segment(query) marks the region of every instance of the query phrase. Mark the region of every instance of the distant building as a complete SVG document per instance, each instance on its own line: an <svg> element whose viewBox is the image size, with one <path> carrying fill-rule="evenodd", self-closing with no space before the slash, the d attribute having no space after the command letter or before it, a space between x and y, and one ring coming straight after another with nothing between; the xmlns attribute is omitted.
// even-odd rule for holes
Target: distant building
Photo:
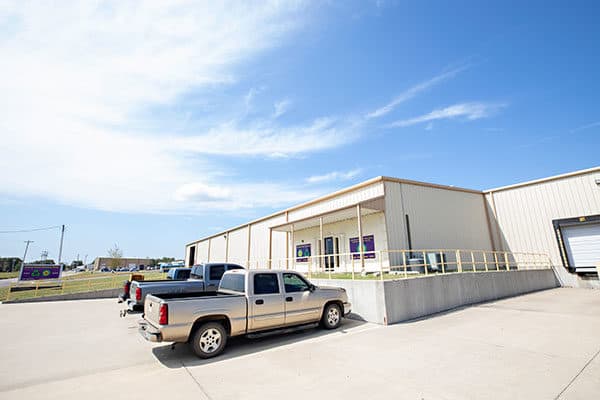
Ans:
<svg viewBox="0 0 600 400"><path fill-rule="evenodd" d="M117 268L130 267L135 266L141 269L143 269L151 264L151 259L147 258L121 258L101 257L97 257L93 263L93 269L98 270L106 267L112 269Z"/></svg>

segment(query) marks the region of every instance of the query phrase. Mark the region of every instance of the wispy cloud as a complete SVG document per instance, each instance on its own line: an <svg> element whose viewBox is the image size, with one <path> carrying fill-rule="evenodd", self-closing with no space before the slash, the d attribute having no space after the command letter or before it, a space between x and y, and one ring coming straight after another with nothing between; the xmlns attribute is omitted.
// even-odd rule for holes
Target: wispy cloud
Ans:
<svg viewBox="0 0 600 400"><path fill-rule="evenodd" d="M583 130L585 130L596 127L600 126L600 121L596 121L598 122L595 122L580 126L571 130L570 132L573 133Z"/></svg>
<svg viewBox="0 0 600 400"><path fill-rule="evenodd" d="M348 123L334 118L322 118L282 128L271 121L240 126L224 118L207 128L170 131L170 122L150 111L164 107L176 107L183 96L194 94L198 97L215 88L234 85L239 81L239 66L268 49L278 46L303 24L305 6L301 3L282 3L277 1L228 3L188 2L85 2L60 4L7 1L0 8L0 53L2 57L0 70L0 108L3 112L0 124L2 134L0 170L14 172L0 175L0 193L7 197L21 196L46 198L59 203L104 210L132 212L206 212L210 210L265 206L301 201L317 194L312 191L298 191L284 183L265 183L255 178L242 183L222 178L222 171L228 167L208 158L209 154L287 156L343 144L339 131L348 129ZM330 144L316 147L305 145L305 136L315 138L325 136ZM156 128L145 130L134 122L145 117L144 125ZM246 104L251 106L256 90L247 93Z"/></svg>
<svg viewBox="0 0 600 400"><path fill-rule="evenodd" d="M275 103L274 106L273 118L275 118L275 119L279 117L288 111L292 103L290 99L285 99Z"/></svg>
<svg viewBox="0 0 600 400"><path fill-rule="evenodd" d="M388 114L396 108L400 104L414 97L418 94L455 76L469 67L469 65L462 66L443 73L418 84L406 90L397 96L390 102L384 106L377 109L367 114L365 118L369 119L378 118Z"/></svg>
<svg viewBox="0 0 600 400"><path fill-rule="evenodd" d="M451 119L460 117L464 117L468 120L475 120L487 117L489 116L499 109L505 107L505 104L498 104L486 103L473 102L469 103L463 103L457 104L444 108L435 110L422 116L393 122L387 125L389 127L404 127L426 122L444 119Z"/></svg>
<svg viewBox="0 0 600 400"><path fill-rule="evenodd" d="M337 181L343 181L350 180L358 176L362 173L362 169L355 169L347 171L335 171L327 173L327 174L311 176L306 179L306 183L315 184Z"/></svg>

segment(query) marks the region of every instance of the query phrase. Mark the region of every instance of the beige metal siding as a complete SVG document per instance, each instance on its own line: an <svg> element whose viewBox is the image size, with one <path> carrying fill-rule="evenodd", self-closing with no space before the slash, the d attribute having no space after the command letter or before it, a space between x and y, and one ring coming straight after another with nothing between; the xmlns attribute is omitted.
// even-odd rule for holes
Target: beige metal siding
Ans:
<svg viewBox="0 0 600 400"><path fill-rule="evenodd" d="M486 210L482 194L455 191L428 187L408 184L402 184L402 194L405 213L409 215L411 240L413 249L453 248L487 250L492 250L490 234L488 227Z"/></svg>
<svg viewBox="0 0 600 400"><path fill-rule="evenodd" d="M387 239L390 250L408 249L408 242L406 234L405 214L404 209L402 195L402 183L386 181L385 184L385 221L387 229ZM401 254L394 253L390 255L390 261L392 265L400 265L402 261Z"/></svg>
<svg viewBox="0 0 600 400"><path fill-rule="evenodd" d="M197 243L196 258L196 263L208 262L208 240L203 240L205 241L199 242Z"/></svg>
<svg viewBox="0 0 600 400"><path fill-rule="evenodd" d="M384 196L384 182L377 182L368 186L357 189L357 190L342 194L333 198L295 210L289 212L289 221L293 221L321 214L346 207L365 201Z"/></svg>
<svg viewBox="0 0 600 400"><path fill-rule="evenodd" d="M496 217L501 236L501 244L505 250L515 252L538 252L547 253L555 265L562 265L558 246L553 228L552 221L558 219L600 214L600 187L595 183L596 179L600 179L600 169L583 175L568 177L489 193L485 196L491 208L492 194L496 207Z"/></svg>
<svg viewBox="0 0 600 400"><path fill-rule="evenodd" d="M229 232L228 256L227 261L244 265L246 264L247 253L248 243L247 237L248 233L248 228L246 227Z"/></svg>
<svg viewBox="0 0 600 400"><path fill-rule="evenodd" d="M259 260L259 267L264 268L268 267L270 234L270 227L279 225L285 223L285 214L280 214L282 215L272 217L268 219L252 225L251 228L251 239L250 260ZM285 240L284 238L283 250L285 255ZM252 265L252 269L256 267L256 265Z"/></svg>
<svg viewBox="0 0 600 400"><path fill-rule="evenodd" d="M225 262L226 258L226 235L224 235L212 238L210 242L210 257L209 262Z"/></svg>

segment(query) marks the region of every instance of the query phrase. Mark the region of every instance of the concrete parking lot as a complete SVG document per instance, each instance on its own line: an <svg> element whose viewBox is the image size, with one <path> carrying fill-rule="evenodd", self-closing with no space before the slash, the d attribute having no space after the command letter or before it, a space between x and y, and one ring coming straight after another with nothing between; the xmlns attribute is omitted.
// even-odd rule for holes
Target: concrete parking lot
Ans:
<svg viewBox="0 0 600 400"><path fill-rule="evenodd" d="M457 310L425 319L386 327L348 320L340 330L331 332L309 329L283 336L232 340L224 355L212 360L199 360L182 344L171 350L169 345L146 343L137 333L134 315L119 319L119 305L113 300L93 300L49 303L0 305L2 336L0 343L0 399L180 399L267 399L274 398L297 399L315 398L374 399L589 399L600 398L600 290L555 289Z"/></svg>

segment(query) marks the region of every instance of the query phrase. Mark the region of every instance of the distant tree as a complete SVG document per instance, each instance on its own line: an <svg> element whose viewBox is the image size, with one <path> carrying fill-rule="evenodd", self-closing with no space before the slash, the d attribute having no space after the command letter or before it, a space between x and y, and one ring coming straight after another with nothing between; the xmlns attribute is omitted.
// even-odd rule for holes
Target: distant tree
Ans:
<svg viewBox="0 0 600 400"><path fill-rule="evenodd" d="M0 272L6 272L19 271L21 267L21 259L17 257L9 257L5 258L0 258Z"/></svg>
<svg viewBox="0 0 600 400"><path fill-rule="evenodd" d="M55 265L55 261L52 259L47 259L43 260L37 260L31 263L32 264L52 265Z"/></svg>
<svg viewBox="0 0 600 400"><path fill-rule="evenodd" d="M119 259L123 257L123 253L122 249L119 248L118 244L115 243L114 247L108 250L108 254L111 259L109 263L110 268L114 268L120 265L120 261L117 259Z"/></svg>

